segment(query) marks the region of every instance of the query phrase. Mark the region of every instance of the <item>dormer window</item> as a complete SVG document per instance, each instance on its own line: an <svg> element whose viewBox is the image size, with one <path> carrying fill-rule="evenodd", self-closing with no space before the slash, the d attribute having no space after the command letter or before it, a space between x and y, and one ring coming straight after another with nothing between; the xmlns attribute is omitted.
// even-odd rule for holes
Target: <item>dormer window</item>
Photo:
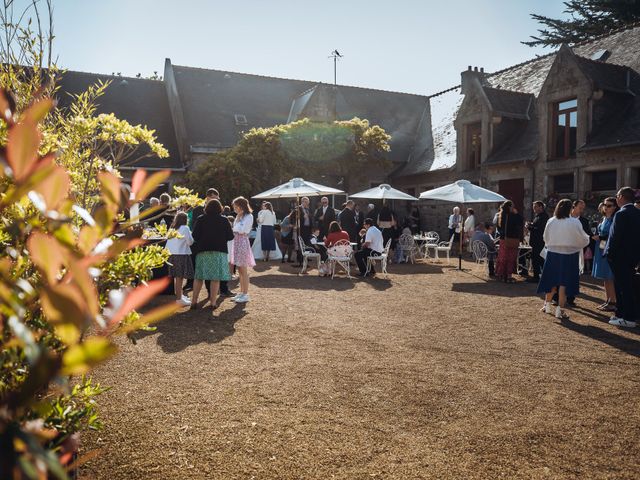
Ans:
<svg viewBox="0 0 640 480"><path fill-rule="evenodd" d="M470 169L474 169L480 167L481 161L482 138L481 133L481 123L476 123L467 125L467 164Z"/></svg>
<svg viewBox="0 0 640 480"><path fill-rule="evenodd" d="M571 158L575 157L577 141L577 99L574 98L553 104L552 115L552 122L553 129L552 133L551 156L556 159Z"/></svg>

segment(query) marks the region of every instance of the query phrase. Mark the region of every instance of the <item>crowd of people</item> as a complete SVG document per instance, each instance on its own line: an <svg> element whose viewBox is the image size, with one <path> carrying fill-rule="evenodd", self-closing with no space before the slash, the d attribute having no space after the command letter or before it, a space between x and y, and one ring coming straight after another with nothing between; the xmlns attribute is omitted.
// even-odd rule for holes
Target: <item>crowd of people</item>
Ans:
<svg viewBox="0 0 640 480"><path fill-rule="evenodd" d="M249 301L249 268L255 266L257 261L277 260L294 263L294 267L301 267L303 248L312 248L320 254L322 262L327 260L329 251L340 241L347 241L356 251L353 256L362 276L375 276L375 271L370 265L367 271L367 257L383 254L385 243L398 237L399 229L396 214L384 203L379 210L374 204L362 206L349 199L339 211L330 206L328 197L322 197L317 208L312 211L309 198L303 197L279 223L272 204L267 201L262 202L255 219L249 201L243 197L235 198L228 207L222 205L217 189L209 188L203 205L193 208L181 207L176 210L171 208L171 196L166 193L150 199L150 207L155 209L153 220L177 231L178 235L168 238L165 246L169 252L168 273L173 279L176 300L180 305L198 309L198 297L204 285L207 291L212 308L217 308L219 296L233 297L234 302L245 303ZM406 219L405 224L419 226L419 213L415 210ZM239 279L239 293L232 293L228 283L236 274ZM191 297L185 294L192 289Z"/></svg>
<svg viewBox="0 0 640 480"><path fill-rule="evenodd" d="M531 221L525 222L510 200L502 204L493 221L480 225L469 235L466 222L464 224L457 206L449 219L450 236L455 239L463 228L472 245L476 240L486 245L489 275L507 283L515 283L513 275L519 271L531 282L538 284L537 293L544 295L544 302L541 310L560 319L567 319L566 306L575 306L575 299L579 293L581 273L590 274L595 278L603 281L605 293L602 304L596 308L601 311L613 313L608 323L622 327L635 327L640 319L640 293L638 284L640 277L640 205L632 188L626 187L619 190L616 196L607 198L597 209L603 218L593 230L589 221L584 215L586 205L584 200L559 200L550 218L543 202L537 201L532 204L533 214ZM530 248L531 276L525 263L527 256L522 253L522 245L526 234ZM474 213L468 210L468 219Z"/></svg>
<svg viewBox="0 0 640 480"><path fill-rule="evenodd" d="M236 303L249 302L249 268L256 265L256 260L290 262L301 267L305 247L315 250L324 262L335 245L347 241L356 250L353 257L362 276L375 276L375 270L366 262L369 256L378 256L404 232L415 233L420 230L420 215L416 207L400 222L388 205L360 205L349 199L338 211L331 206L327 197L322 197L316 209L311 208L309 198L304 197L279 222L272 204L266 201L262 203L255 219L249 201L243 197L234 198L230 207L223 207L216 189L210 188L203 206L175 212L170 209L171 198L167 193L150 201L159 211L158 218L179 233L178 237L168 239L166 246L170 253L169 275L174 278L175 299L182 305L198 308L197 298L204 285L207 289L212 307L216 308L218 295L231 296ZM526 222L510 200L501 205L492 222L477 223L473 209L467 209L465 218L458 207L454 208L448 222L450 238L457 247L462 233L470 250L475 241L486 245L489 275L507 283L515 283L513 275L518 272L537 285L537 292L545 296L542 311L561 319L567 319L566 306L575 306L575 299L579 292L581 273L590 273L595 278L603 281L605 294L599 310L612 313L610 323L622 327L635 327L640 317L640 296L636 282L640 260L640 204L635 201L635 191L627 186L600 204L601 222L593 229L584 215L585 201L560 199L550 217L543 202L534 201L532 219ZM239 293L233 294L227 285L235 273L239 279ZM521 251L526 236L531 253L523 255ZM255 225L257 229L252 247L250 239ZM530 273L525 261L526 256L530 259ZM183 293L193 290L191 299Z"/></svg>

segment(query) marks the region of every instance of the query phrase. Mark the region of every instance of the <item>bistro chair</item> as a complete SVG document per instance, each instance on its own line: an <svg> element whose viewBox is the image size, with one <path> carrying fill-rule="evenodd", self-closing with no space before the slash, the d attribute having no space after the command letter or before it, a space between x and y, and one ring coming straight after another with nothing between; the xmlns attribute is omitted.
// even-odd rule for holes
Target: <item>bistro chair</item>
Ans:
<svg viewBox="0 0 640 480"><path fill-rule="evenodd" d="M301 236L299 236L298 239L300 251L303 257L302 268L300 272L301 274L306 272L308 265L309 259L316 259L318 269L320 268L321 258L320 253L316 251L313 247L307 246Z"/></svg>
<svg viewBox="0 0 640 480"><path fill-rule="evenodd" d="M476 263L476 267L483 267L482 269L488 271L488 249L487 245L483 242L479 240L474 240L471 245L471 249Z"/></svg>
<svg viewBox="0 0 640 480"><path fill-rule="evenodd" d="M372 255L367 257L366 272L367 276L374 265L376 261L380 261L382 273L384 274L385 278L387 278L387 268L389 252L392 240L389 239L382 253L378 255Z"/></svg>
<svg viewBox="0 0 640 480"><path fill-rule="evenodd" d="M450 240L447 242L441 242L436 246L434 247L435 253L435 258L439 260L439 253L441 252L446 253L447 261L448 265L450 262L450 254L454 239L453 235Z"/></svg>
<svg viewBox="0 0 640 480"><path fill-rule="evenodd" d="M333 246L328 249L328 259L331 269L331 277L334 278L335 274L336 266L341 266L346 273L348 278L352 278L350 274L350 266L353 250L352 246L348 240L338 240Z"/></svg>
<svg viewBox="0 0 640 480"><path fill-rule="evenodd" d="M411 260L411 263L415 263L415 256L418 250L415 240L411 234L404 234L399 237L398 243L398 247L401 251L401 261L406 261Z"/></svg>

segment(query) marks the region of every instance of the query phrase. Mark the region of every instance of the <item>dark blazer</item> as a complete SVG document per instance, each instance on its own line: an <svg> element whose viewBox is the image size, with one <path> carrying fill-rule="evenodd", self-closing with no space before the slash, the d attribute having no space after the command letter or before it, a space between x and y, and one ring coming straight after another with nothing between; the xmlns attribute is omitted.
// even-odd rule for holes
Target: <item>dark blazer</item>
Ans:
<svg viewBox="0 0 640 480"><path fill-rule="evenodd" d="M520 214L510 213L502 220L498 226L498 237L502 239L507 238L517 238L522 240L524 232L523 231L524 223L523 218Z"/></svg>
<svg viewBox="0 0 640 480"><path fill-rule="evenodd" d="M346 207L339 213L338 220L341 226L341 228L347 232L352 242L356 242L358 237L358 229L355 218L355 212L347 207Z"/></svg>
<svg viewBox="0 0 640 480"><path fill-rule="evenodd" d="M603 255L613 262L636 266L640 261L640 209L638 209L631 203L625 205L614 215L608 238Z"/></svg>
<svg viewBox="0 0 640 480"><path fill-rule="evenodd" d="M541 213L535 215L533 221L529 224L528 229L530 233L530 240L529 242L531 246L543 246L544 244L543 236L546 225L549 219L549 216L545 210Z"/></svg>
<svg viewBox="0 0 640 480"><path fill-rule="evenodd" d="M233 240L234 236L232 228L226 217L218 214L210 214L212 215L203 214L196 219L192 235L194 239L195 250L191 248L197 253L208 251L215 251L224 253L228 253L227 242Z"/></svg>
<svg viewBox="0 0 640 480"><path fill-rule="evenodd" d="M322 238L327 235L329 227L332 222L336 220L336 214L334 209L330 206L328 206L326 211L322 220L320 219L323 215L323 210L321 206L315 211L314 216L314 221L315 225L320 231L320 237Z"/></svg>

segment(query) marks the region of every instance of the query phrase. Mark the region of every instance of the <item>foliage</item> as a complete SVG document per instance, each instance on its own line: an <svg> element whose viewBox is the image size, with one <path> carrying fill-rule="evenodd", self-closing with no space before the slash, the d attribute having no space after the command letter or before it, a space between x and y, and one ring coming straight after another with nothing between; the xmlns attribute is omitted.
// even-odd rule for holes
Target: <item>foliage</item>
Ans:
<svg viewBox="0 0 640 480"><path fill-rule="evenodd" d="M564 13L569 15L569 19L556 19L536 14L530 16L544 26L538 30L538 36L530 36L531 40L521 43L531 46L558 46L564 43L569 44L574 44L581 41L592 39L598 36L631 23L640 21L640 3L636 0L571 0L563 2L565 7Z"/></svg>
<svg viewBox="0 0 640 480"><path fill-rule="evenodd" d="M173 187L174 191L174 195L171 202L171 206L175 208L179 208L184 207L192 208L204 205L204 199L200 198L194 191L186 187L176 185Z"/></svg>
<svg viewBox="0 0 640 480"><path fill-rule="evenodd" d="M380 126L370 126L368 121L355 118L351 120L328 123L311 122L307 119L268 128L254 128L245 133L235 147L212 156L187 176L187 185L203 195L209 187L214 186L219 190L222 198L231 198L236 195L253 193L265 190L296 176L302 176L310 180L325 174L344 178L343 188L348 188L348 183L360 177L365 177L372 167L386 168L389 164L384 154L390 150L389 143L390 137Z"/></svg>
<svg viewBox="0 0 640 480"><path fill-rule="evenodd" d="M176 310L173 305L159 307L142 316L133 311L166 286L166 281L144 282L150 278L150 269L166 261L166 251L157 247L142 248L143 241L115 221L120 210L142 200L168 176L169 171L147 177L144 172L137 172L132 183L132 195L123 189L118 176L108 171L97 173L99 206L92 215L74 203L71 179L66 170L55 162L53 155L41 155L43 134L39 128L54 103L46 98L35 102L21 114L8 108L7 93L0 95L2 120L7 129L7 143L0 153L3 168L0 172L0 237L2 241L0 259L0 323L2 371L0 386L0 478L43 478L45 470L58 479L67 477L60 464L72 435L82 428L99 428L93 397L103 390L85 379L72 388L68 376L83 374L115 353L114 335L127 334ZM63 389L63 393L52 396L50 388L53 381Z"/></svg>

